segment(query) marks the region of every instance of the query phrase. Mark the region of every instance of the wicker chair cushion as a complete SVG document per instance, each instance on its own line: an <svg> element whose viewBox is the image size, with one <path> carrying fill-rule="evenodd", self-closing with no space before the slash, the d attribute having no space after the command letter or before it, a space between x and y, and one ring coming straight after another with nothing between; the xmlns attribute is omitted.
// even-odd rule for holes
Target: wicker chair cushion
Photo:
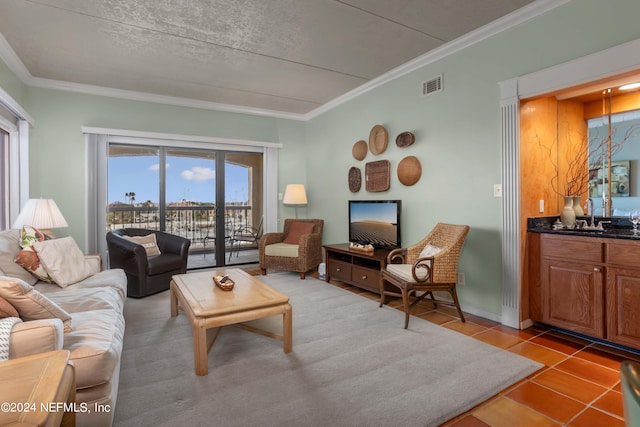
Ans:
<svg viewBox="0 0 640 427"><path fill-rule="evenodd" d="M294 221L291 225L289 232L287 236L284 240L284 243L298 245L301 236L305 234L311 234L314 228L314 224L307 222Z"/></svg>
<svg viewBox="0 0 640 427"><path fill-rule="evenodd" d="M425 245L425 246L422 250L419 255L419 258L425 258L434 256L440 252L441 252L443 248L438 247L434 246L430 243L429 243Z"/></svg>
<svg viewBox="0 0 640 427"><path fill-rule="evenodd" d="M264 250L265 256L284 257L289 257L294 258L298 257L299 246L296 244L278 243L274 243L276 244L267 245Z"/></svg>
<svg viewBox="0 0 640 427"><path fill-rule="evenodd" d="M415 281L412 272L413 264L388 264L386 268L387 271L395 276L400 278L408 282L412 282ZM427 275L427 269L423 268L416 269L416 273L419 279L424 279Z"/></svg>

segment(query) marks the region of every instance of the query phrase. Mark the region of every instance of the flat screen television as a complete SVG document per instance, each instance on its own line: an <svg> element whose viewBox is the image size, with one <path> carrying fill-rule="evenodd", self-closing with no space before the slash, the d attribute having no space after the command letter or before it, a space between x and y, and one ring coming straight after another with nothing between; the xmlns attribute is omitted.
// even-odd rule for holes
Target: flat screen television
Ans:
<svg viewBox="0 0 640 427"><path fill-rule="evenodd" d="M349 241L353 243L366 244L370 244L377 248L391 249L401 247L401 200L349 200Z"/></svg>

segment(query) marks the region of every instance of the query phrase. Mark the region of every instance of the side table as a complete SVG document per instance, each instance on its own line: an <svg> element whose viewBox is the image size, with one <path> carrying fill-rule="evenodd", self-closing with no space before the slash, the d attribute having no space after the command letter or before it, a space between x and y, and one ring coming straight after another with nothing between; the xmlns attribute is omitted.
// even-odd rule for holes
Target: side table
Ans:
<svg viewBox="0 0 640 427"><path fill-rule="evenodd" d="M0 362L0 425L61 426L75 426L75 414L74 410L83 408L75 408L75 375L73 366L69 364L69 352L65 350L57 350Z"/></svg>

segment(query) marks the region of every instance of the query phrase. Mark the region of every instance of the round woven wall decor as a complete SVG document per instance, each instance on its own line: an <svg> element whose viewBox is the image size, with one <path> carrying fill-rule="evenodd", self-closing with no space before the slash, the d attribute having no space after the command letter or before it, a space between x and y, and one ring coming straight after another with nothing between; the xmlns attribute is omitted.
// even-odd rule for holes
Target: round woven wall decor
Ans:
<svg viewBox="0 0 640 427"><path fill-rule="evenodd" d="M407 147L411 145L415 142L415 135L411 132L402 132L397 136L396 141L396 145L401 148L403 148Z"/></svg>
<svg viewBox="0 0 640 427"><path fill-rule="evenodd" d="M361 172L359 168L357 167L351 167L349 171L348 177L349 183L349 190L353 193L355 193L359 191L361 187Z"/></svg>
<svg viewBox="0 0 640 427"><path fill-rule="evenodd" d="M405 185L408 186L414 185L420 179L422 171L420 161L414 156L407 156L400 161L397 168L397 175L400 182Z"/></svg>
<svg viewBox="0 0 640 427"><path fill-rule="evenodd" d="M368 150L367 143L363 140L361 140L356 142L353 146L352 150L352 154L355 159L360 161L364 159L366 156Z"/></svg>
<svg viewBox="0 0 640 427"><path fill-rule="evenodd" d="M370 130L369 141L369 149L373 155L377 155L381 154L386 150L388 143L388 133L385 127L381 125L376 125Z"/></svg>

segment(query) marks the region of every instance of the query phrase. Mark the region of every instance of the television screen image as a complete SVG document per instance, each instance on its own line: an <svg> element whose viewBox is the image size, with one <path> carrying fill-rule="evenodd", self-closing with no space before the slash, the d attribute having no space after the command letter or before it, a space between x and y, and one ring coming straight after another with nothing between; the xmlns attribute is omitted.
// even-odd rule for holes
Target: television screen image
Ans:
<svg viewBox="0 0 640 427"><path fill-rule="evenodd" d="M355 243L370 244L378 248L395 248L400 247L400 223L401 201L397 200L385 200L383 201L349 201L349 241Z"/></svg>

